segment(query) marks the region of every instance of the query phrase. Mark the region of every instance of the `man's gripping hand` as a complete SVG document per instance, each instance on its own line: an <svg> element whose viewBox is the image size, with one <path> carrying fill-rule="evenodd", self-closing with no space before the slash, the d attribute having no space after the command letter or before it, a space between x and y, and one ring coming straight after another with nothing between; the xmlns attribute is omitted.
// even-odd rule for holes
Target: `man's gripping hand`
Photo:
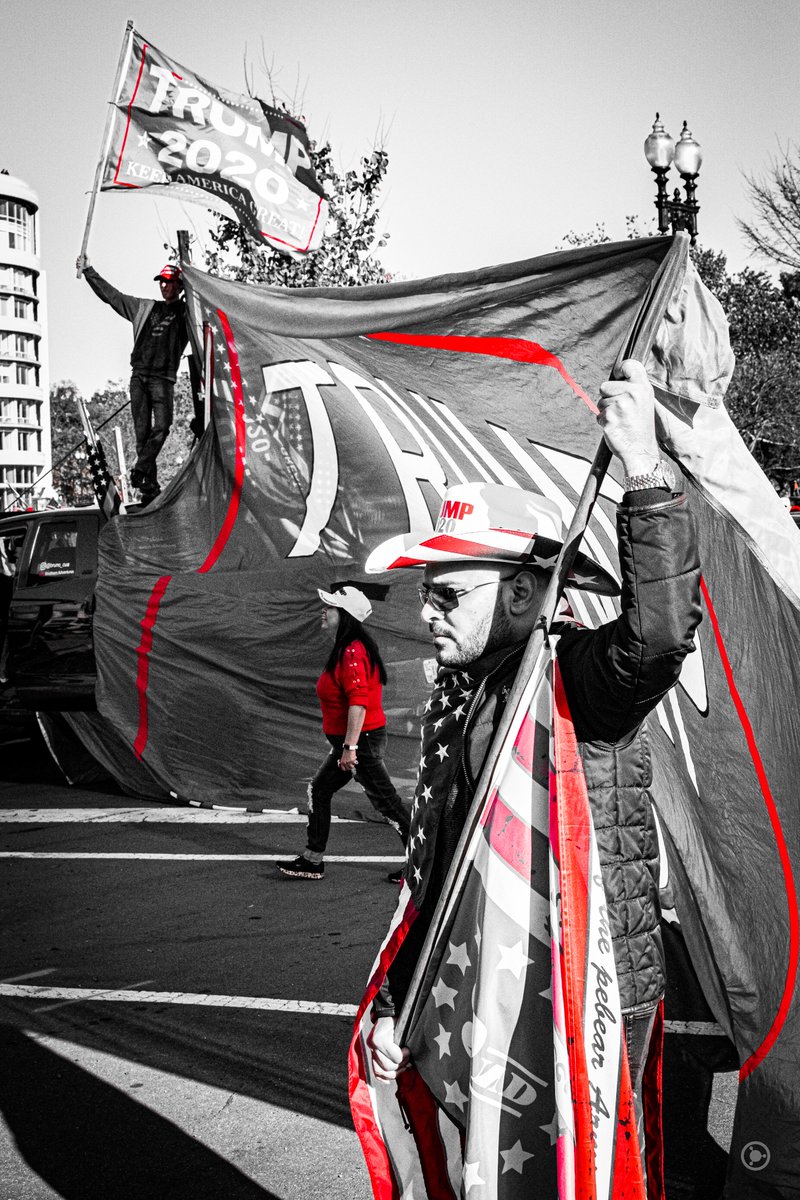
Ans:
<svg viewBox="0 0 800 1200"><path fill-rule="evenodd" d="M395 1041L394 1032L395 1024L392 1016L380 1017L375 1021L367 1038L374 1073L380 1080L391 1082L410 1065L410 1053L408 1049L399 1047Z"/></svg>
<svg viewBox="0 0 800 1200"><path fill-rule="evenodd" d="M600 386L599 414L597 419L609 448L620 460L627 476L646 474L653 471L660 457L655 431L655 397L644 367L638 360L627 359L621 365L622 380L605 382Z"/></svg>
<svg viewBox="0 0 800 1200"><path fill-rule="evenodd" d="M81 278L86 268L90 265L88 257L84 254L79 254L79 255L76 261L77 278Z"/></svg>

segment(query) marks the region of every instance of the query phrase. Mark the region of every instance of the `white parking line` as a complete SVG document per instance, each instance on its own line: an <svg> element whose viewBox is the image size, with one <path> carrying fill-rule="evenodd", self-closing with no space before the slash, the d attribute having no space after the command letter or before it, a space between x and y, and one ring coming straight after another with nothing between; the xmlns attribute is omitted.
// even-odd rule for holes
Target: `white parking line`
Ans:
<svg viewBox="0 0 800 1200"><path fill-rule="evenodd" d="M217 1008L234 1008L308 1015L356 1017L357 1005L259 997L166 992L137 991L129 989L111 989L100 991L84 988L49 987L45 986L0 984L0 996L12 999L51 1000L70 1002L123 1002L188 1005Z"/></svg>
<svg viewBox="0 0 800 1200"><path fill-rule="evenodd" d="M174 861L267 862L286 861L289 852L274 854L212 854L166 853L99 852L0 851L0 858L4 859L107 860L141 860ZM364 855L352 856L332 855L326 856L326 863L400 864L405 860L401 854L395 855Z"/></svg>
<svg viewBox="0 0 800 1200"><path fill-rule="evenodd" d="M189 823L232 824L248 823L306 824L307 814L282 810L265 810L258 812L251 812L244 809L206 809L182 806L171 807L147 808L24 809L0 811L0 823ZM335 823L363 823L350 819L333 816L331 820Z"/></svg>

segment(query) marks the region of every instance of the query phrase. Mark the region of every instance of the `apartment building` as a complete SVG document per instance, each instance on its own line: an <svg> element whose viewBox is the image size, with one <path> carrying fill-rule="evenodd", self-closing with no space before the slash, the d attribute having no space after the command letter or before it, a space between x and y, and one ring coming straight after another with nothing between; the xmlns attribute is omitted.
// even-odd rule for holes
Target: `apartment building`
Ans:
<svg viewBox="0 0 800 1200"><path fill-rule="evenodd" d="M45 507L52 490L50 476L36 483L51 467L51 454L45 277L40 264L39 207L37 195L27 184L0 170L0 509Z"/></svg>

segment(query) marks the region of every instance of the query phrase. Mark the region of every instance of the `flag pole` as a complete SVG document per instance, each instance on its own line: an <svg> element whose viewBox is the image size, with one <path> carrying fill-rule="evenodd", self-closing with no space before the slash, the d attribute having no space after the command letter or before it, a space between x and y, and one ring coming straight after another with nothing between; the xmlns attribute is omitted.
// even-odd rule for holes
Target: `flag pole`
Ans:
<svg viewBox="0 0 800 1200"><path fill-rule="evenodd" d="M601 439L542 602L514 683L476 785L475 795L449 869L395 1029L395 1042L403 1045L423 999L421 991L440 933L446 925L469 868L468 848L479 825L489 784L513 725L516 711L533 677L537 686L544 674L548 636L568 574L572 566L612 456L605 439ZM674 235L672 245L644 298L635 323L611 372L611 378L622 379L620 365L627 358L646 359L676 285L685 270L689 238L684 231Z"/></svg>
<svg viewBox="0 0 800 1200"><path fill-rule="evenodd" d="M112 93L113 99L108 105L105 127L101 144L101 149L96 168L77 268L77 279L82 277L96 202L110 146L115 114L115 106L118 101L123 75L133 38L134 22L130 18L127 23L119 58Z"/></svg>

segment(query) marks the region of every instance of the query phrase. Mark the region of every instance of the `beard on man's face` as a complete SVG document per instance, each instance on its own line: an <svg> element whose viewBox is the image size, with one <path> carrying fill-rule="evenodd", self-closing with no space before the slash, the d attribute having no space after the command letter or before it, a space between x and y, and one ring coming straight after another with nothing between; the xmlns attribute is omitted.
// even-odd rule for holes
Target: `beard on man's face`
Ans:
<svg viewBox="0 0 800 1200"><path fill-rule="evenodd" d="M512 641L511 630L507 614L500 608L482 615L471 625L463 629L455 627L440 619L434 619L429 622L429 628L434 640L435 657L439 665L448 668L463 668Z"/></svg>

